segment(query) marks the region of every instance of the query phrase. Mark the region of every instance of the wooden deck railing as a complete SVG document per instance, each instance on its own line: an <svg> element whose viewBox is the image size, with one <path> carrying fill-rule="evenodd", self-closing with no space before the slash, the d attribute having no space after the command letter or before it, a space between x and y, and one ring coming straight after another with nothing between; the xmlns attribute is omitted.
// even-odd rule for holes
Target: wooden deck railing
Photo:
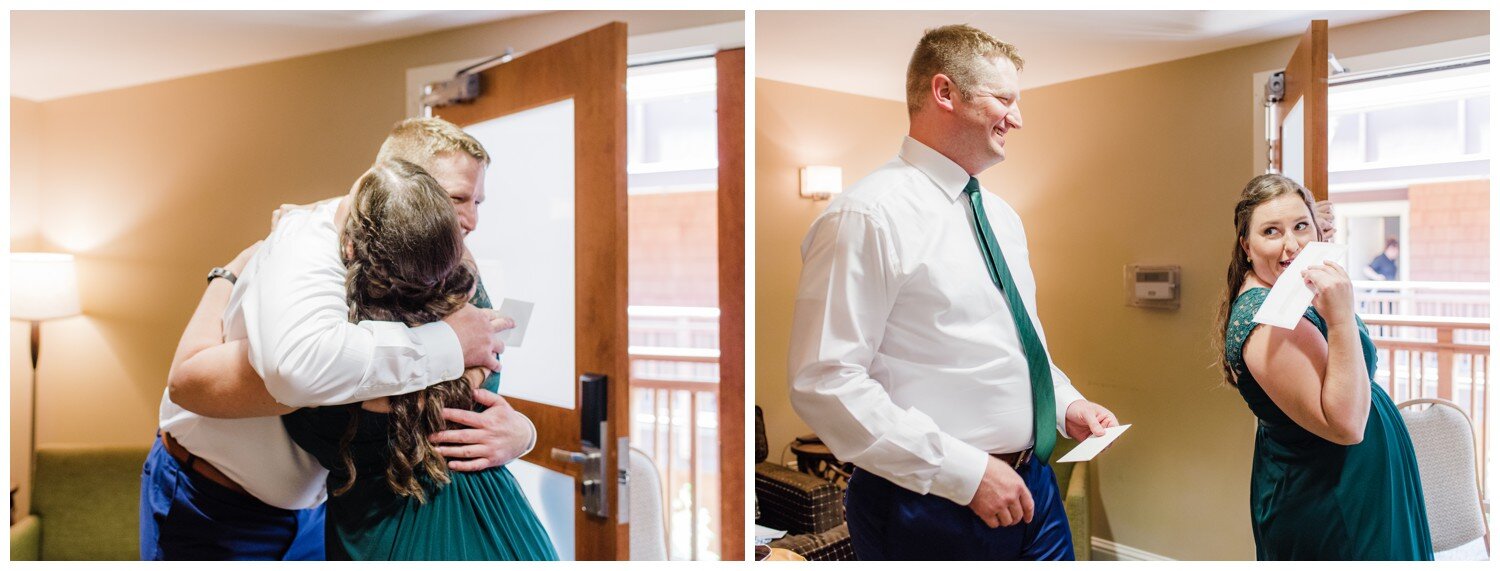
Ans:
<svg viewBox="0 0 1500 571"><path fill-rule="evenodd" d="M1490 328L1489 319L1477 317L1423 317L1363 314L1362 318L1369 328L1377 349L1377 369L1375 381L1398 403L1415 398L1440 398L1454 402L1465 410L1473 424L1481 490L1487 473L1487 446L1488 424L1487 397L1490 350L1487 341ZM1485 343L1475 343L1471 339L1486 339Z"/></svg>
<svg viewBox="0 0 1500 571"><path fill-rule="evenodd" d="M657 462L664 487L669 558L674 559L718 559L720 498L718 397L719 393L719 351L717 347L717 308L634 307L630 307L631 415L632 443Z"/></svg>
<svg viewBox="0 0 1500 571"><path fill-rule="evenodd" d="M721 529L716 517L719 512L718 435L717 405L718 389L717 374L695 378L650 373L651 365L670 364L717 365L717 351L710 357L703 355L701 350L684 350L676 356L660 348L631 348L632 431L634 444L659 464L667 501L666 519L669 549L674 558L703 559L705 549L716 554L717 538L704 537L703 532Z"/></svg>

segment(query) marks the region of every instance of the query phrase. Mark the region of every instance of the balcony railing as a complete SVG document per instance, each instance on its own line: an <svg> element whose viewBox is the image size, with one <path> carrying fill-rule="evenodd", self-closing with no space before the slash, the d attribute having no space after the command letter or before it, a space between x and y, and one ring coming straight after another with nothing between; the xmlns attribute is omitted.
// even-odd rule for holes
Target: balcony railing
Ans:
<svg viewBox="0 0 1500 571"><path fill-rule="evenodd" d="M1489 318L1489 288L1487 283L1461 282L1385 281L1353 281L1356 292L1357 310L1361 315L1371 314L1405 316L1425 316L1445 318ZM1489 330L1466 330L1457 331L1456 341L1463 343L1488 344ZM1428 339L1435 340L1432 330L1407 332L1415 334L1428 335ZM1372 327L1372 334L1384 334L1383 329L1379 332Z"/></svg>
<svg viewBox="0 0 1500 571"><path fill-rule="evenodd" d="M1483 492L1487 463L1488 412L1487 407L1488 371L1490 353L1488 339L1490 328L1489 319L1477 317L1423 317L1364 314L1362 318L1369 327L1377 349L1377 368L1375 381L1398 403L1415 398L1439 398L1452 401L1465 410L1473 424L1480 483Z"/></svg>
<svg viewBox="0 0 1500 571"><path fill-rule="evenodd" d="M718 394L719 385L718 312L717 308L630 306L631 432L635 446L654 459L661 471L667 505L666 524L670 559L683 560L719 559L720 501Z"/></svg>

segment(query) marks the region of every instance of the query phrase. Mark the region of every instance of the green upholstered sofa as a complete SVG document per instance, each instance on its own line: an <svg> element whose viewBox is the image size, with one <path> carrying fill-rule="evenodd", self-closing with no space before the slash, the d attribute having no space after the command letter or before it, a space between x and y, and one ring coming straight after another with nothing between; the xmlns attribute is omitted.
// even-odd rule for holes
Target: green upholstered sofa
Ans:
<svg viewBox="0 0 1500 571"><path fill-rule="evenodd" d="M31 515L26 516L11 527L11 560L134 560L139 558L139 491L141 470L148 452L147 447L90 446L48 446L39 448Z"/></svg>

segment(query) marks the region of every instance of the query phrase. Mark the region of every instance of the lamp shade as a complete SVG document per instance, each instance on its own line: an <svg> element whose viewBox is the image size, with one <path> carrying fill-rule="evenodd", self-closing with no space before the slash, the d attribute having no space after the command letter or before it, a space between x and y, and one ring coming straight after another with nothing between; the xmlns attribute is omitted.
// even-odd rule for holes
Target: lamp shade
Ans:
<svg viewBox="0 0 1500 571"><path fill-rule="evenodd" d="M37 321L79 315L80 308L75 261L71 254L42 253L12 253L11 258L11 319Z"/></svg>

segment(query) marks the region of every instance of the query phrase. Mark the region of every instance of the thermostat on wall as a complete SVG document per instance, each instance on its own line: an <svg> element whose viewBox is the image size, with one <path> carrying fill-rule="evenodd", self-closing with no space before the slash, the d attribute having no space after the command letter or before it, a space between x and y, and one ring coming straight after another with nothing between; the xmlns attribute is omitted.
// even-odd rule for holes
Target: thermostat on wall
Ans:
<svg viewBox="0 0 1500 571"><path fill-rule="evenodd" d="M1180 305L1179 285L1180 281L1180 266L1161 266L1127 265L1125 269L1125 283L1128 306L1168 309L1177 309Z"/></svg>

